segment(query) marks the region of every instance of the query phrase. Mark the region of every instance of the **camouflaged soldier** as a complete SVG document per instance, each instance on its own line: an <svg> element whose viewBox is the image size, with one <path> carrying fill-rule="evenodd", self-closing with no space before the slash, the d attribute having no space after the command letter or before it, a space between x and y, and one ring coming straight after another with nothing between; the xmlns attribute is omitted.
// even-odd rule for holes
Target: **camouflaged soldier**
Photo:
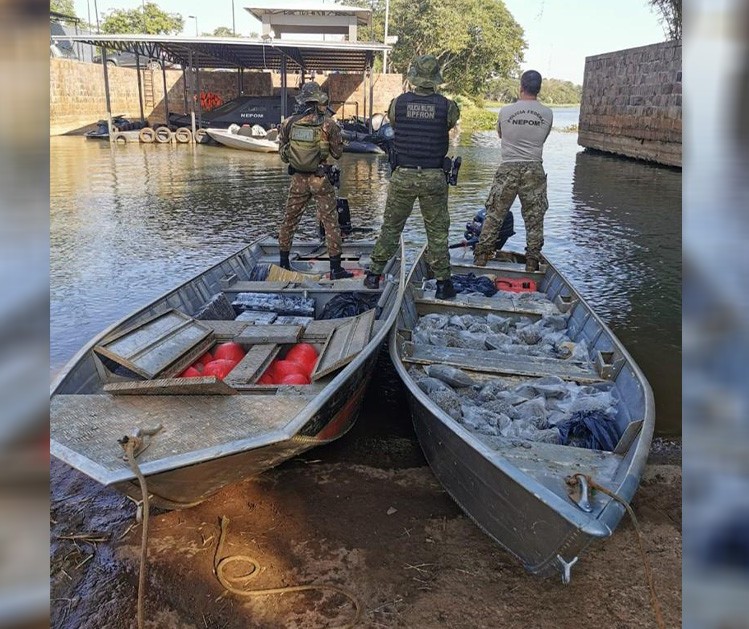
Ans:
<svg viewBox="0 0 749 629"><path fill-rule="evenodd" d="M308 82L303 87L298 99L307 106L301 113L293 116L284 121L279 132L279 153L282 161L289 164L289 171L292 176L284 216L279 231L280 267L290 269L289 257L294 234L301 219L305 207L310 198L315 200L318 220L322 223L325 229L326 244L330 261L330 280L354 277L341 267L342 241L336 206L335 190L328 177L329 167L326 160L331 157L339 159L343 152L343 143L339 126L325 114L328 99L316 82Z"/></svg>
<svg viewBox="0 0 749 629"><path fill-rule="evenodd" d="M428 240L427 260L437 280L437 298L450 299L456 294L451 281L448 235L450 220L448 209L448 186L443 168L444 160L449 148L449 131L458 121L460 114L457 104L434 91L442 82L438 60L433 55L427 55L415 58L408 71L407 79L414 89L393 99L388 110L388 116L393 129L396 160L390 181L382 229L371 256L372 261L364 282L365 288L379 288L379 278L387 262L397 250L400 235L417 199L419 200Z"/></svg>
<svg viewBox="0 0 749 629"><path fill-rule="evenodd" d="M520 82L520 97L516 103L502 107L499 114L497 129L501 142L501 163L496 173L486 204L486 216L474 254L474 265L485 266L495 253L494 246L503 221L516 197L520 197L522 215L526 230L526 271L535 271L539 269L540 254L544 243L543 230L544 216L548 208L547 191L547 177L542 164L543 145L548 137L553 123L553 114L551 110L538 102L537 97L541 87L542 77L537 71L529 70L522 74Z"/></svg>

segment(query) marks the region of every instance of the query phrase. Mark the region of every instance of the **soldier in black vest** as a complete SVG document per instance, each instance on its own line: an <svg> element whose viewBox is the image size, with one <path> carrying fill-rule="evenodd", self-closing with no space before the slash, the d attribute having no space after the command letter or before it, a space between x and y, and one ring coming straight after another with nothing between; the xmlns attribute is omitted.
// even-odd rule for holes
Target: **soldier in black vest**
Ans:
<svg viewBox="0 0 749 629"><path fill-rule="evenodd" d="M449 131L458 121L460 114L457 104L434 91L442 82L438 60L433 55L425 55L415 59L408 70L407 79L414 89L392 100L388 114L394 133L395 161L391 178L381 232L371 256L372 261L363 285L371 289L378 288L380 276L387 262L397 250L400 235L417 199L419 200L428 240L427 260L437 280L437 299L450 299L456 294L451 281L448 241L450 219L448 209L448 186L443 168L444 159L449 149Z"/></svg>

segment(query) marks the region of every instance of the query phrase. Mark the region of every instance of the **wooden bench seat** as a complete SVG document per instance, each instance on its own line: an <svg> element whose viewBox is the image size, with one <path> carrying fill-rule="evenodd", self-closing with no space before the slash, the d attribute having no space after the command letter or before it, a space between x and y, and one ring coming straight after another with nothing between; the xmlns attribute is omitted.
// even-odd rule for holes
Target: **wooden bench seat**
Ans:
<svg viewBox="0 0 749 629"><path fill-rule="evenodd" d="M416 345L407 343L407 355L403 356L403 362L418 364L442 364L477 372L536 377L556 376L563 379L583 383L602 382L601 378L592 364L588 365L555 358L507 354L502 354L497 351L489 351L460 348L449 348L426 345Z"/></svg>

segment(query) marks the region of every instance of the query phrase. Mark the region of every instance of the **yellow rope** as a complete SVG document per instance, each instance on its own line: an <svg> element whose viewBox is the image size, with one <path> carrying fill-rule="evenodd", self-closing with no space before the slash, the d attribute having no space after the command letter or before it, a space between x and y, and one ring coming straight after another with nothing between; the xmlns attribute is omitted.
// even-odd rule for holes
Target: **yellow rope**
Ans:
<svg viewBox="0 0 749 629"><path fill-rule="evenodd" d="M259 596L297 592L319 590L331 591L342 595L350 600L355 609L355 616L351 622L340 627L340 629L349 629L355 626L361 615L361 604L354 594L345 589L326 584L293 586L276 588L248 590L248 589L234 587L230 581L241 581L243 586L260 572L260 567L256 560L246 555L231 555L220 559L228 525L230 521L225 515L221 519L221 531L214 559L214 567L217 578L223 587L228 591L239 596ZM235 577L228 577L223 573L228 565L237 562L244 562L250 565L251 570L245 574Z"/></svg>
<svg viewBox="0 0 749 629"><path fill-rule="evenodd" d="M581 476L585 478L591 488L600 491L623 505L627 511L633 523L637 535L639 547L650 591L651 603L659 629L665 629L666 627L658 599L652 570L644 545L643 537L644 537L635 514L629 503L617 494L596 482L591 476L583 474L575 474L575 478Z"/></svg>

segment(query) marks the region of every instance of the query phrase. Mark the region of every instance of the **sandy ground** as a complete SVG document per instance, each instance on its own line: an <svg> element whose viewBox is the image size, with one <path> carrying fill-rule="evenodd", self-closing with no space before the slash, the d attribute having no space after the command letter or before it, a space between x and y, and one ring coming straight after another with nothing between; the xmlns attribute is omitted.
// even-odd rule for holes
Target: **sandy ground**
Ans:
<svg viewBox="0 0 749 629"><path fill-rule="evenodd" d="M332 445L313 451L255 479L229 487L202 504L186 511L153 513L151 519L146 610L147 626L157 628L310 628L344 626L354 618L354 607L342 594L321 590L244 598L225 592L213 571L222 516L230 519L221 556L241 554L255 558L261 569L247 587L263 589L306 584L327 584L348 590L361 602L362 614L358 627L430 628L533 627L619 628L656 627L634 527L624 520L612 538L589 548L574 568L572 584L565 586L557 579L542 580L527 574L512 556L483 534L442 490L425 463L402 411L387 426L381 418L393 415L391 408L376 407L370 394L367 409L352 433ZM115 492L101 487L60 462L53 461L51 472L51 626L70 629L135 628L140 526L134 524L135 503ZM642 528L667 626L681 626L681 474L678 450L659 444L633 504ZM238 564L228 569L230 575L246 574L247 565Z"/></svg>

